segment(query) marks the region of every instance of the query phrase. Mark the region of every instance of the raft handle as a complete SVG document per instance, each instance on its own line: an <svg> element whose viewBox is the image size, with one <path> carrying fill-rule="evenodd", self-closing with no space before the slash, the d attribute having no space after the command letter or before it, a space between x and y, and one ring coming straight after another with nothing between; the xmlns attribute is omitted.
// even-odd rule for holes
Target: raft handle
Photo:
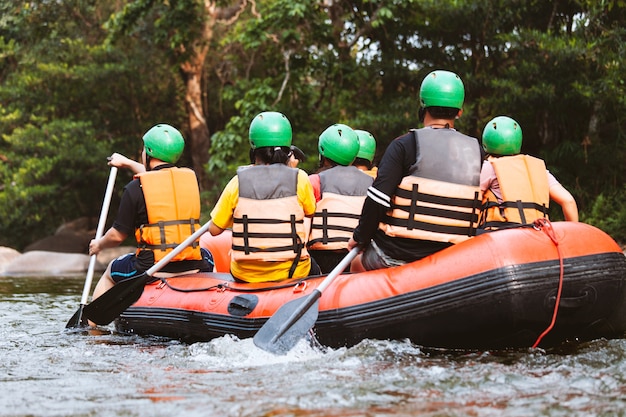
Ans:
<svg viewBox="0 0 626 417"><path fill-rule="evenodd" d="M592 287L586 286L580 290L578 296L574 296L568 297L562 296L559 304L559 308L566 309L578 309L583 307L589 305L593 304L596 300L596 291ZM556 300L556 295L550 295L547 300L547 308L552 309L553 308Z"/></svg>
<svg viewBox="0 0 626 417"><path fill-rule="evenodd" d="M305 291L308 285L309 284L305 281L299 281L295 286L293 290L293 293L300 293Z"/></svg>

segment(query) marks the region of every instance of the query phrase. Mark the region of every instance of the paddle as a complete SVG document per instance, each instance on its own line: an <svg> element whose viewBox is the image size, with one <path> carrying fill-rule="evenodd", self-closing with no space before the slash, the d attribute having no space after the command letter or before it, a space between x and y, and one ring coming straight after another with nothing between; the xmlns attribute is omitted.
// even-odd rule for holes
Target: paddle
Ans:
<svg viewBox="0 0 626 417"><path fill-rule="evenodd" d="M95 266L97 255L91 255L82 295L80 306L74 315L70 319L66 325L66 328L84 327L88 325L83 315L83 309L86 304L91 287ZM111 168L100 215L95 238L98 239L102 237L111 200L118 168L113 165Z"/></svg>
<svg viewBox="0 0 626 417"><path fill-rule="evenodd" d="M339 276L360 251L359 247L354 247L340 262L311 294L288 302L278 309L268 320L254 336L253 341L256 346L271 353L283 355L293 348L298 341L311 329L317 320L319 308L318 300L324 291L338 275Z"/></svg>
<svg viewBox="0 0 626 417"><path fill-rule="evenodd" d="M124 311L138 300L142 294L146 283L153 275L164 267L174 257L187 247L200 238L202 234L208 230L210 222L208 222L182 242L162 259L146 271L141 274L117 283L110 289L84 307L84 315L93 322L99 325L107 325L117 318Z"/></svg>

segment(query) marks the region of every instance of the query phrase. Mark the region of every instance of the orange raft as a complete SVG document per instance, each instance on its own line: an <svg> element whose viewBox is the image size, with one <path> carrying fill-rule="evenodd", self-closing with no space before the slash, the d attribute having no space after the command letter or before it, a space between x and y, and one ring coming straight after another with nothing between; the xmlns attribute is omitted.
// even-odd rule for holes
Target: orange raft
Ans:
<svg viewBox="0 0 626 417"><path fill-rule="evenodd" d="M613 239L598 229L582 223L556 222L530 227L510 229L483 234L418 261L390 269L340 275L323 292L319 302L319 315L313 330L317 341L330 347L351 346L364 339L409 339L420 346L457 349L495 349L537 346L546 348L555 347L565 342L624 337L626 333L626 257ZM289 301L307 295L322 282L324 276L301 280L254 284L235 283L229 273L198 273L164 279L146 286L142 297L116 320L116 330L125 333L162 336L188 342L205 341L229 334L242 338L252 337L279 308ZM203 238L201 243L215 254L218 271L228 270L228 235L218 238Z"/></svg>

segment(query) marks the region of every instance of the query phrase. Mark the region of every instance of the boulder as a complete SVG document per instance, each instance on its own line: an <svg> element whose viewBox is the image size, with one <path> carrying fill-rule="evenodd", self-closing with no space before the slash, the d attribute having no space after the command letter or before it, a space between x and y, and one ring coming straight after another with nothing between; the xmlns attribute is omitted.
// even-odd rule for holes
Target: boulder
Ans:
<svg viewBox="0 0 626 417"><path fill-rule="evenodd" d="M17 250L10 260L3 264L2 259L3 249L11 249L9 248L0 248L0 274L11 276L34 275L74 275L86 273L88 269L90 260L90 256L85 254L56 252L50 251L31 251L20 254ZM135 248L128 246L123 246L115 248L105 249L97 256L94 271L100 273L104 271L108 265L110 261L126 253L134 252Z"/></svg>
<svg viewBox="0 0 626 417"><path fill-rule="evenodd" d="M60 226L56 231L54 235L45 237L28 245L23 252L38 251L44 251L70 253L87 254L89 242L94 238L96 232L92 225L92 219L87 217L82 217L66 223Z"/></svg>
<svg viewBox="0 0 626 417"><path fill-rule="evenodd" d="M22 254L13 248L5 247L0 247L0 273L4 272L6 265L10 263L16 258Z"/></svg>
<svg viewBox="0 0 626 417"><path fill-rule="evenodd" d="M22 254L18 256L5 266L3 273L5 275L61 275L68 274L73 275L87 271L90 256L83 254L33 250Z"/></svg>

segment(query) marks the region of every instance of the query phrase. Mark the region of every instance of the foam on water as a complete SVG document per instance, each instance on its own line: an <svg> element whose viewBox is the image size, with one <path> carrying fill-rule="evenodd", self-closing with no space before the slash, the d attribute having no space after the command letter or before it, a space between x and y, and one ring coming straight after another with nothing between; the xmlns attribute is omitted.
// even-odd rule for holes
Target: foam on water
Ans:
<svg viewBox="0 0 626 417"><path fill-rule="evenodd" d="M115 334L112 325L97 331L65 331L64 326L77 308L82 282L75 282L72 294L56 280L49 289L43 281L12 282L6 286L0 278L0 387L0 416L57 416L80 415L117 416L218 416L254 417L265 416L332 417L372 416L380 417L431 416L516 416L545 415L556 416L621 415L626 407L626 339L602 340L574 345L565 351L522 350L507 352L453 352L422 348L407 341L383 341L365 340L351 348L321 349L303 340L285 356L277 356L257 348L250 339L240 340L229 335L208 342L189 345L177 341Z"/></svg>

